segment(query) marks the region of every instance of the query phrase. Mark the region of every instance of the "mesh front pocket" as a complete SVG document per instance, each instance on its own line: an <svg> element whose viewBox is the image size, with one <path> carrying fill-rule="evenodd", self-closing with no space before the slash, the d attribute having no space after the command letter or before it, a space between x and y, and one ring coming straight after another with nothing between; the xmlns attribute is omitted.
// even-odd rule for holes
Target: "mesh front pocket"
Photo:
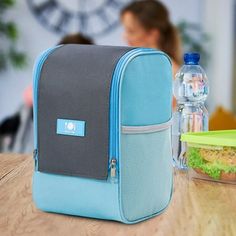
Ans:
<svg viewBox="0 0 236 236"><path fill-rule="evenodd" d="M121 184L121 201L123 214L127 220L132 221L147 217L151 215L160 213L169 203L172 191L172 159L170 127L159 131L146 130L143 134L139 127L132 126L128 127L122 127L123 132L121 135L120 166ZM135 129L140 132L134 133Z"/></svg>

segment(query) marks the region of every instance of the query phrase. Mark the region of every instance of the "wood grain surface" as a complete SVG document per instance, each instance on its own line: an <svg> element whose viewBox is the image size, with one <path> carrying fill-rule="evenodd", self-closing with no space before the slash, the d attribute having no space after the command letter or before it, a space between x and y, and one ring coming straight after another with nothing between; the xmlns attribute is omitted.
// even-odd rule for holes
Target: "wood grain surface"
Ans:
<svg viewBox="0 0 236 236"><path fill-rule="evenodd" d="M186 173L175 172L174 191L173 198L169 207L162 215L134 225L125 225L121 223L109 221L84 218L42 212L35 207L32 201L31 191L31 187L33 168L33 161L31 156L6 154L0 156L0 236L6 236L10 235L15 236L19 235L28 236L38 235L42 236L53 235L57 236L62 235L68 236L79 235L85 236L95 235L104 236L109 235L116 236L137 236L142 235L149 236L153 235L168 236L175 235L182 236L212 236L210 235L219 236L231 236L236 235L236 186L197 180L188 180Z"/></svg>

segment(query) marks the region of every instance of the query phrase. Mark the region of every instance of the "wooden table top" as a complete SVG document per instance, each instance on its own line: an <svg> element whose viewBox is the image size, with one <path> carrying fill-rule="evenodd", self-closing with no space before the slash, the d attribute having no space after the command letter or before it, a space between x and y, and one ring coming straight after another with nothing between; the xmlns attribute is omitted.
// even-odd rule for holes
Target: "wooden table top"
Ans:
<svg viewBox="0 0 236 236"><path fill-rule="evenodd" d="M186 173L175 172L174 191L173 198L167 210L161 215L140 223L133 225L126 225L121 223L109 221L84 218L42 212L35 207L32 201L31 191L31 187L33 168L33 161L32 156L12 154L0 154L0 235L4 236L13 235L22 235L26 236L38 235L42 236L53 235L63 235L67 236L80 235L99 235L103 236L110 235L114 236L133 235L142 235L149 236L153 235L168 236L174 235L183 236L201 236L236 235L236 185L229 185L196 180L188 180Z"/></svg>

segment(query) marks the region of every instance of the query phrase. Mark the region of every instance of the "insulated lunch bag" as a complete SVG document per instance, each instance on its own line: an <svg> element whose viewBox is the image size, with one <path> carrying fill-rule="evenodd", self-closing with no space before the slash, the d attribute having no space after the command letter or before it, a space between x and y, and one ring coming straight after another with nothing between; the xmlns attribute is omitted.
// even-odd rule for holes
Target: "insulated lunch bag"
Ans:
<svg viewBox="0 0 236 236"><path fill-rule="evenodd" d="M43 211L119 221L129 224L136 223L159 214L166 208L171 198L172 190L172 161L171 138L172 95L172 72L170 60L167 55L155 49L109 46L75 45L61 45L49 49L40 55L35 65L34 74L34 157L35 164L33 179L33 199L37 207Z"/></svg>

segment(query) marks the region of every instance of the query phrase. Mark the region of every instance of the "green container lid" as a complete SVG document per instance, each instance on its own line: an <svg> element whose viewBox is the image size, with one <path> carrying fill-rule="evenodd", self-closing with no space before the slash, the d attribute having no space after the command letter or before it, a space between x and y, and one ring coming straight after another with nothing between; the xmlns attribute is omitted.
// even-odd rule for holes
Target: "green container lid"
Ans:
<svg viewBox="0 0 236 236"><path fill-rule="evenodd" d="M181 135L181 141L186 141L184 142L192 143L208 145L223 146L227 146L236 147L236 130L222 130L221 131L217 131L197 132L192 132L186 133Z"/></svg>

